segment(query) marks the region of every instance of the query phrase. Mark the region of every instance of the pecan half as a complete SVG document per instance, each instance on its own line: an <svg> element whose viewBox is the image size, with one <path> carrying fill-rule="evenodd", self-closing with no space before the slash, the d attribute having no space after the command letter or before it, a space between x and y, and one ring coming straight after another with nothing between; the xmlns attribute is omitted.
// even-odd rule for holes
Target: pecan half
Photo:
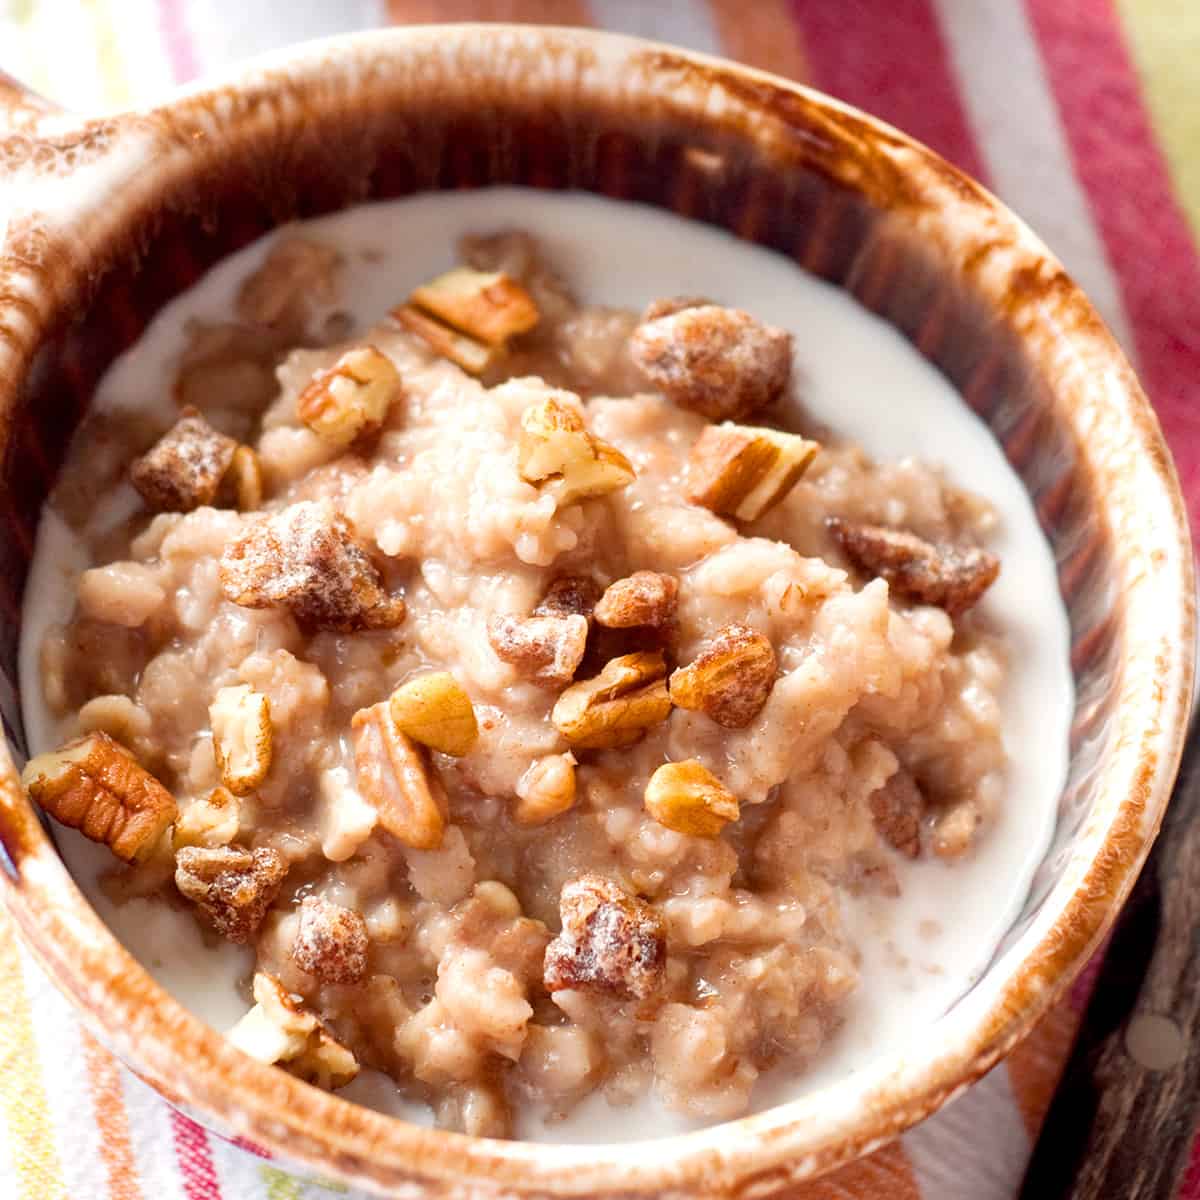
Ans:
<svg viewBox="0 0 1200 1200"><path fill-rule="evenodd" d="M698 837L713 838L718 837L726 825L738 819L740 810L737 798L699 761L692 759L663 764L653 774L647 784L644 795L645 810L659 823L674 831Z"/></svg>
<svg viewBox="0 0 1200 1200"><path fill-rule="evenodd" d="M410 680L397 689L389 699L392 718L400 730L416 741L448 755L461 756L469 752L478 739L478 728L470 697L450 672L430 672Z"/></svg>
<svg viewBox="0 0 1200 1200"><path fill-rule="evenodd" d="M223 786L236 796L247 796L265 780L271 764L273 736L269 698L246 685L219 688L209 710L214 755Z"/></svg>
<svg viewBox="0 0 1200 1200"><path fill-rule="evenodd" d="M875 829L882 839L906 858L916 859L921 853L921 818L925 809L924 797L917 783L909 772L901 767L885 784L870 795L869 804Z"/></svg>
<svg viewBox="0 0 1200 1200"><path fill-rule="evenodd" d="M463 333L488 346L501 346L514 336L529 331L539 323L539 312L529 292L512 277L502 272L483 272L467 267L458 267L416 288L409 296L409 304Z"/></svg>
<svg viewBox="0 0 1200 1200"><path fill-rule="evenodd" d="M544 962L544 983L547 990L576 989L605 993L622 998L646 999L659 989L664 975L666 952L666 925L661 915L649 904L628 894L614 882L598 874L586 874L563 886L560 898L561 933L548 945Z"/></svg>
<svg viewBox="0 0 1200 1200"><path fill-rule="evenodd" d="M109 735L97 730L69 743L58 750L36 756L27 763L20 778L30 797L54 818L92 840L107 845L115 855L129 863L146 858L177 815L177 805L171 794Z"/></svg>
<svg viewBox="0 0 1200 1200"><path fill-rule="evenodd" d="M261 509L264 496L264 483L261 461L256 451L248 445L239 445L235 451L228 471L222 482L222 493L227 495L231 506L243 513Z"/></svg>
<svg viewBox="0 0 1200 1200"><path fill-rule="evenodd" d="M445 796L439 780L419 748L396 724L389 702L385 701L357 711L350 724L355 733L354 745L358 794L378 812L380 825L407 846L421 850L436 849L441 846L445 825L443 814Z"/></svg>
<svg viewBox="0 0 1200 1200"><path fill-rule="evenodd" d="M678 582L672 575L643 570L616 581L608 587L594 609L595 620L601 625L611 628L626 628L643 626L660 627L668 623L674 615L678 592Z"/></svg>
<svg viewBox="0 0 1200 1200"><path fill-rule="evenodd" d="M196 410L189 408L165 435L130 467L130 481L152 511L187 512L214 501L223 478L233 459L238 443L213 429Z"/></svg>
<svg viewBox="0 0 1200 1200"><path fill-rule="evenodd" d="M332 246L300 237L279 238L271 247L261 267L244 281L238 294L236 306L239 319L246 323L265 326L295 335L301 333L312 308L330 305L336 300L336 274L341 261L340 253Z"/></svg>
<svg viewBox="0 0 1200 1200"><path fill-rule="evenodd" d="M705 428L690 452L685 493L689 500L717 513L731 515L745 521L755 520L783 499L802 476L817 454L819 444L796 435L764 428L726 423Z"/></svg>
<svg viewBox="0 0 1200 1200"><path fill-rule="evenodd" d="M291 957L301 969L327 983L344 984L359 982L366 970L369 939L365 922L359 913L311 894L302 901L296 939L291 947Z"/></svg>
<svg viewBox="0 0 1200 1200"><path fill-rule="evenodd" d="M702 712L725 728L742 728L751 722L764 705L773 687L777 671L777 659L770 641L761 634L745 625L735 622L720 628L690 664L673 672L669 684L671 702L681 708Z"/></svg>
<svg viewBox="0 0 1200 1200"><path fill-rule="evenodd" d="M776 399L786 386L791 372L792 336L784 330L762 323L741 310L711 305L684 307L644 321L634 331L630 343L633 360L657 389L679 406L699 412L713 420L742 419Z"/></svg>
<svg viewBox="0 0 1200 1200"><path fill-rule="evenodd" d="M497 657L515 667L526 677L546 686L563 686L571 681L585 652L588 632L588 619L582 615L521 617L505 615L490 617L487 627L488 640Z"/></svg>
<svg viewBox="0 0 1200 1200"><path fill-rule="evenodd" d="M391 310L391 317L404 328L424 341L431 350L452 362L470 375L480 375L502 355L499 348L489 346L463 334L409 305L401 305Z"/></svg>
<svg viewBox="0 0 1200 1200"><path fill-rule="evenodd" d="M301 624L310 628L348 632L368 628L390 628L400 623L406 614L403 600L385 593L378 570L356 536L353 524L328 501L303 501L254 521L224 550L219 564L222 591L230 601L248 608L287 607Z"/></svg>
<svg viewBox="0 0 1200 1200"><path fill-rule="evenodd" d="M217 847L185 846L176 852L175 883L181 894L195 903L216 931L232 942L242 944L249 942L259 928L287 873L287 866L277 851L263 846L252 851L233 846Z"/></svg>
<svg viewBox="0 0 1200 1200"><path fill-rule="evenodd" d="M940 607L953 618L974 606L999 574L1000 562L996 556L977 548L960 549L956 547L929 543L911 533L881 526L854 523L831 517L826 522L828 529L851 561L861 570L886 579L891 587L906 599L922 604Z"/></svg>
<svg viewBox="0 0 1200 1200"><path fill-rule="evenodd" d="M551 713L551 720L571 745L576 748L605 749L632 745L642 738L649 727L667 718L671 707L665 679L666 669L662 652L639 652L613 658L596 677L577 683L566 689L558 699Z"/></svg>
<svg viewBox="0 0 1200 1200"><path fill-rule="evenodd" d="M391 360L373 345L357 346L342 354L331 368L316 373L297 399L298 418L321 438L338 447L345 448L378 432L400 387L400 376Z"/></svg>
<svg viewBox="0 0 1200 1200"><path fill-rule="evenodd" d="M550 397L524 410L518 449L518 470L522 480L540 486L552 486L559 503L564 505L587 498L599 497L623 488L635 479L635 472L628 459L615 447L589 433L577 408L554 397Z"/></svg>
<svg viewBox="0 0 1200 1200"><path fill-rule="evenodd" d="M176 852L186 846L220 847L228 845L237 838L240 828L241 807L238 797L224 787L216 787L207 798L193 800L180 814L176 821L172 836L172 844Z"/></svg>

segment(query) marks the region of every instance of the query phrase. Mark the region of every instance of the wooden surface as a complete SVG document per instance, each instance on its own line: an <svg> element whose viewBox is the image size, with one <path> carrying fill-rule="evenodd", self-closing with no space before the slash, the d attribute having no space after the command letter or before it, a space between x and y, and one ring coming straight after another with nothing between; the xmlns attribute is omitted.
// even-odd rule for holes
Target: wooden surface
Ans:
<svg viewBox="0 0 1200 1200"><path fill-rule="evenodd" d="M1116 927L1085 1014L1080 1035L1030 1161L1020 1200L1166 1200L1173 1196L1188 1161L1200 1108L1200 739L1193 728L1161 834Z"/></svg>

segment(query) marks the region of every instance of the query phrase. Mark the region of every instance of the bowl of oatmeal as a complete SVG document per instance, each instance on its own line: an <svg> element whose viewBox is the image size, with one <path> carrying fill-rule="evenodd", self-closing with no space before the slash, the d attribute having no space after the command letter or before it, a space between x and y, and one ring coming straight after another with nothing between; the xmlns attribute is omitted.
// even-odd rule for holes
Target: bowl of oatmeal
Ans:
<svg viewBox="0 0 1200 1200"><path fill-rule="evenodd" d="M1029 1028L1102 937L1152 840L1176 766L1191 677L1191 557L1176 481L1151 412L1109 334L1042 245L985 193L905 137L841 105L754 72L625 39L556 31L452 27L343 40L299 51L143 115L66 131L27 108L13 141L71 157L72 202L52 169L21 168L0 276L42 298L7 346L9 543L14 766L0 820L9 908L42 962L138 1072L218 1128L373 1189L491 1186L524 1193L764 1194L832 1167L905 1128L981 1073ZM28 256L38 238L71 254Z"/></svg>

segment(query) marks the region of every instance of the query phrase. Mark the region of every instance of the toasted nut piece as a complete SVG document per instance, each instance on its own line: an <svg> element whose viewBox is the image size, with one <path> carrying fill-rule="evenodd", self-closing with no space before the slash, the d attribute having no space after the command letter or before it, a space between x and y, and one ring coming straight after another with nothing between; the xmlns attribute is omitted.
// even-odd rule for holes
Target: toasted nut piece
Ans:
<svg viewBox="0 0 1200 1200"><path fill-rule="evenodd" d="M792 337L787 331L765 324L738 309L708 305L684 308L645 321L634 330L630 344L632 357L648 378L670 401L716 420L744 418L776 399L787 385L792 363Z"/></svg>
<svg viewBox="0 0 1200 1200"><path fill-rule="evenodd" d="M236 796L246 796L264 781L271 766L273 733L269 698L244 684L219 689L209 709L214 754L223 785Z"/></svg>
<svg viewBox="0 0 1200 1200"><path fill-rule="evenodd" d="M336 299L335 277L341 260L338 251L332 246L300 237L286 237L275 242L260 268L244 281L237 297L236 308L239 319L249 324L262 325L292 333L301 332L312 305L331 305Z"/></svg>
<svg viewBox="0 0 1200 1200"><path fill-rule="evenodd" d="M206 799L195 800L181 812L175 824L172 837L173 848L177 852L184 846L220 847L228 845L236 839L240 828L240 800L225 787L216 787Z"/></svg>
<svg viewBox="0 0 1200 1200"><path fill-rule="evenodd" d="M564 885L560 898L561 932L548 946L544 962L544 983L547 990L574 989L600 992L627 998L646 999L659 989L664 976L666 952L666 926L663 917L650 904L629 895L614 882L597 874L586 874Z"/></svg>
<svg viewBox="0 0 1200 1200"><path fill-rule="evenodd" d="M522 479L539 486L553 484L560 504L565 505L586 498L603 496L626 486L636 478L635 473L627 458L615 447L587 432L581 415L569 405L550 397L526 409L522 416L522 428L518 449L518 470Z"/></svg>
<svg viewBox="0 0 1200 1200"><path fill-rule="evenodd" d="M391 628L404 620L405 602L384 592L377 568L357 538L353 524L328 501L303 501L253 521L225 548L220 561L220 581L225 597L235 603L248 608L287 607L301 624L310 628L348 632L368 628Z"/></svg>
<svg viewBox="0 0 1200 1200"><path fill-rule="evenodd" d="M277 851L262 846L251 851L236 846L218 847L183 846L176 853L175 883L181 894L195 903L217 932L232 942L242 944L249 942L259 928L287 873L288 867Z"/></svg>
<svg viewBox="0 0 1200 1200"><path fill-rule="evenodd" d="M717 426L707 426L690 451L685 492L689 500L718 513L732 515L744 521L755 520L782 500L808 468L820 448L819 444L796 435L759 427L744 426L727 423Z"/></svg>
<svg viewBox="0 0 1200 1200"><path fill-rule="evenodd" d="M178 814L174 797L107 733L95 731L67 744L58 750L36 756L27 763L20 778L30 797L54 818L92 840L106 845L120 858L130 863L146 858Z"/></svg>
<svg viewBox="0 0 1200 1200"><path fill-rule="evenodd" d="M699 837L716 838L727 824L739 818L739 800L697 759L662 764L653 774L647 784L644 795L645 810L659 823L677 832Z"/></svg>
<svg viewBox="0 0 1200 1200"><path fill-rule="evenodd" d="M256 451L248 445L239 445L234 453L229 470L223 483L229 486L235 506L240 512L251 512L261 508L264 494L263 474L260 460Z"/></svg>
<svg viewBox="0 0 1200 1200"><path fill-rule="evenodd" d="M937 546L905 531L827 518L827 527L850 560L862 570L884 578L895 591L908 600L940 607L953 618L974 606L999 574L1000 559L978 548L961 549L951 546Z"/></svg>
<svg viewBox="0 0 1200 1200"><path fill-rule="evenodd" d="M984 818L976 799L967 799L940 812L934 822L930 844L934 854L943 859L957 859L967 853L974 844L977 832Z"/></svg>
<svg viewBox="0 0 1200 1200"><path fill-rule="evenodd" d="M765 703L773 687L777 670L776 656L770 641L758 632L742 624L734 622L721 627L691 664L673 671L669 685L671 702L679 707L702 712L725 728L742 728L754 719Z"/></svg>
<svg viewBox="0 0 1200 1200"><path fill-rule="evenodd" d="M554 581L533 611L533 616L564 616L579 615L591 620L595 605L603 591L593 578L584 576L563 576Z"/></svg>
<svg viewBox="0 0 1200 1200"><path fill-rule="evenodd" d="M407 846L423 850L436 849L441 846L444 830L443 810L445 799L440 782L418 747L396 724L389 702L385 701L360 710L352 717L351 726L355 731L355 756L357 789L362 798L377 810L382 827Z"/></svg>
<svg viewBox="0 0 1200 1200"><path fill-rule="evenodd" d="M488 640L493 650L500 659L516 667L522 674L538 683L549 686L562 686L570 682L585 653L588 630L588 619L580 615L519 617L507 615L490 617L487 627Z"/></svg>
<svg viewBox="0 0 1200 1200"><path fill-rule="evenodd" d="M536 327L540 313L528 291L512 277L502 272L485 273L466 267L458 267L418 287L409 295L409 304L442 321L453 328L489 346L500 346L514 336Z"/></svg>
<svg viewBox="0 0 1200 1200"><path fill-rule="evenodd" d="M196 410L188 408L172 428L149 450L130 466L130 481L152 511L186 512L213 502L222 479L230 465L238 443L213 429Z"/></svg>
<svg viewBox="0 0 1200 1200"><path fill-rule="evenodd" d="M594 611L595 620L601 625L611 628L627 628L641 626L660 627L668 623L674 615L678 591L678 583L674 576L650 571L639 571L610 585L596 605Z"/></svg>
<svg viewBox="0 0 1200 1200"><path fill-rule="evenodd" d="M317 372L298 397L297 414L300 420L322 438L334 445L344 448L377 432L382 426L392 402L400 387L400 376L391 360L373 345L357 346L341 355L331 368Z"/></svg>
<svg viewBox="0 0 1200 1200"><path fill-rule="evenodd" d="M603 749L632 745L643 737L649 727L667 718L671 707L665 680L666 667L661 652L637 652L612 659L596 677L573 685L563 692L552 710L551 721L574 748Z"/></svg>
<svg viewBox="0 0 1200 1200"><path fill-rule="evenodd" d="M518 801L513 814L515 822L524 825L540 825L567 811L574 805L576 797L576 760L572 752L561 754L547 755L535 760L526 770L517 782L515 789Z"/></svg>
<svg viewBox="0 0 1200 1200"><path fill-rule="evenodd" d="M391 315L400 325L426 342L434 352L453 362L469 374L476 375L482 374L501 354L500 349L483 344L418 311L410 305L402 305L391 310Z"/></svg>
<svg viewBox="0 0 1200 1200"><path fill-rule="evenodd" d="M359 913L311 894L302 901L297 935L291 949L291 957L301 969L326 983L345 984L358 982L365 973L367 963L368 935L365 921Z"/></svg>
<svg viewBox="0 0 1200 1200"><path fill-rule="evenodd" d="M390 698L391 716L400 730L416 741L448 755L461 756L469 752L478 738L478 728L470 697L450 672L431 672L410 680L395 691Z"/></svg>
<svg viewBox="0 0 1200 1200"><path fill-rule="evenodd" d="M260 972L255 975L253 989L256 1003L227 1034L228 1040L253 1058L266 1064L278 1064L307 1082L331 1091L348 1083L358 1074L359 1066L352 1052L338 1042L313 1014L304 1008L301 998L287 992L275 977Z"/></svg>
<svg viewBox="0 0 1200 1200"><path fill-rule="evenodd" d="M686 309L713 306L712 300L700 296L679 295L681 296L667 297L651 302L642 313L641 323L651 322L661 317L669 316Z"/></svg>
<svg viewBox="0 0 1200 1200"><path fill-rule="evenodd" d="M921 850L921 818L925 809L924 796L912 775L901 767L885 784L870 795L869 804L875 828L881 838L905 857L912 859L919 857Z"/></svg>

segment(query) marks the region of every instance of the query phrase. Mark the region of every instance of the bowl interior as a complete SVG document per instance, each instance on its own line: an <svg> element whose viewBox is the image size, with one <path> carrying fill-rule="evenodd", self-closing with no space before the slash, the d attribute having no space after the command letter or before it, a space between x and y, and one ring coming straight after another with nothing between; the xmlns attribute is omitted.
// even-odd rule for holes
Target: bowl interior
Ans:
<svg viewBox="0 0 1200 1200"><path fill-rule="evenodd" d="M1030 339L1030 315L1044 302L1093 336L1105 336L1053 259L1007 254L1025 233L1015 222L989 227L990 199L929 154L855 113L748 73L730 73L658 49L640 50L636 70L656 85L591 86L594 61L581 43L564 44L548 69L513 52L504 69L445 73L434 88L410 53L406 73L385 71L386 53L331 70L314 54L294 78L266 68L234 91L193 97L149 116L128 136L145 138L144 187L130 185L100 233L71 247L73 270L56 278L26 366L0 385L8 430L0 473L0 710L11 745L25 751L16 675L21 603L40 508L99 376L165 303L222 258L284 221L412 193L505 184L586 191L664 208L770 248L845 290L893 325L945 374L995 436L1031 495L1053 553L1069 618L1076 699L1069 771L1054 836L1021 914L997 954L1014 945L1033 923L1095 817L1100 780L1119 741L1130 562L1114 535L1105 480L1081 448L1080 423L1065 420L1062 377L1041 342ZM1139 859L1158 814L1151 811L1122 852ZM1000 303L988 272L1001 258L1010 274ZM67 245L67 233L34 230L46 246ZM955 225L961 208L972 232L959 238ZM1083 939L1099 937L1104 917L1098 914ZM1087 950L1072 947L1068 968Z"/></svg>

